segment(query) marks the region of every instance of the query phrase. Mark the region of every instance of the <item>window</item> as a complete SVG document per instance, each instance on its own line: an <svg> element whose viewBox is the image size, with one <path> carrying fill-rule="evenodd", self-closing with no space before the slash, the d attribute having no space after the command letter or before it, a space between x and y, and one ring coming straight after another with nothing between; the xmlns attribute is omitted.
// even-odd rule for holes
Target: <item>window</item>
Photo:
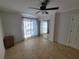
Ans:
<svg viewBox="0 0 79 59"><path fill-rule="evenodd" d="M44 20L46 21L41 20L43 21L40 21L40 33L43 34L48 32L48 21Z"/></svg>
<svg viewBox="0 0 79 59"><path fill-rule="evenodd" d="M32 36L36 36L37 34L37 21L33 19L30 19L24 18L23 24L24 28L24 38L27 38Z"/></svg>

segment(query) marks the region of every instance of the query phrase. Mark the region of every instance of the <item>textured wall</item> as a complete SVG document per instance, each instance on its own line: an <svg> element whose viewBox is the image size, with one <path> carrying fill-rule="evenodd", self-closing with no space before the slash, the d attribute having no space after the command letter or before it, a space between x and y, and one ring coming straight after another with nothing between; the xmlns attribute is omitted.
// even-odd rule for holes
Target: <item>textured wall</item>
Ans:
<svg viewBox="0 0 79 59"><path fill-rule="evenodd" d="M0 20L0 59L4 59L4 55L5 51L3 41L3 37L2 26L1 17Z"/></svg>
<svg viewBox="0 0 79 59"><path fill-rule="evenodd" d="M2 19L4 32L5 37L7 35L14 35L15 39L15 42L21 41L23 39L22 30L22 20L20 15L19 14L9 13L2 13Z"/></svg>

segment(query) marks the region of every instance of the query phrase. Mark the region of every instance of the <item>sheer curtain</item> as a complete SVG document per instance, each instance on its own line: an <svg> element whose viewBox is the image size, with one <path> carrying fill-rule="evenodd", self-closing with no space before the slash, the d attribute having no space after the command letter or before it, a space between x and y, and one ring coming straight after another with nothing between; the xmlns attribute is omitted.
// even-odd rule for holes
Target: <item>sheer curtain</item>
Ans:
<svg viewBox="0 0 79 59"><path fill-rule="evenodd" d="M32 37L33 36L37 36L38 35L37 28L37 21L35 19L31 19L25 18L24 17L23 22L24 34L24 38Z"/></svg>

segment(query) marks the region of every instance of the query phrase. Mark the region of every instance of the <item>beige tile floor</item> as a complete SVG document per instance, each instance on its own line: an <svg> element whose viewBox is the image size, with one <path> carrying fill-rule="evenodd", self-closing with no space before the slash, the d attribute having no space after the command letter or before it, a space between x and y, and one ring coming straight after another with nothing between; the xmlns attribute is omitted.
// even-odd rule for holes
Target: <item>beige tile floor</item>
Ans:
<svg viewBox="0 0 79 59"><path fill-rule="evenodd" d="M13 47L6 50L5 59L79 59L79 50L77 50L72 48L66 47L60 44L51 42L47 40L42 38L43 37L37 37L39 38L34 38L26 40L23 42L21 42L17 44Z"/></svg>

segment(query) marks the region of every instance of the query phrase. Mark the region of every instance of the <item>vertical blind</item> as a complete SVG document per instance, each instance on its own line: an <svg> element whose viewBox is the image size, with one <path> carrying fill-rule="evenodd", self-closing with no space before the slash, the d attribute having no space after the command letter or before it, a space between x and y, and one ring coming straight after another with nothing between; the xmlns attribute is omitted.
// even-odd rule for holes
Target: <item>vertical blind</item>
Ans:
<svg viewBox="0 0 79 59"><path fill-rule="evenodd" d="M29 19L25 18L23 19L24 31L24 37L27 38L32 36L36 36L37 34L37 21L33 19Z"/></svg>
<svg viewBox="0 0 79 59"><path fill-rule="evenodd" d="M38 21L36 19L32 19L31 17L31 19L27 18L23 18L23 25L24 31L23 29L24 33L24 38L26 38L34 36L38 36L38 35L47 33L48 31L48 21L40 20L40 25L38 25ZM40 34L39 33L40 31Z"/></svg>
<svg viewBox="0 0 79 59"><path fill-rule="evenodd" d="M42 21L44 20L40 21L40 33L43 34L48 32L48 22L46 21Z"/></svg>

